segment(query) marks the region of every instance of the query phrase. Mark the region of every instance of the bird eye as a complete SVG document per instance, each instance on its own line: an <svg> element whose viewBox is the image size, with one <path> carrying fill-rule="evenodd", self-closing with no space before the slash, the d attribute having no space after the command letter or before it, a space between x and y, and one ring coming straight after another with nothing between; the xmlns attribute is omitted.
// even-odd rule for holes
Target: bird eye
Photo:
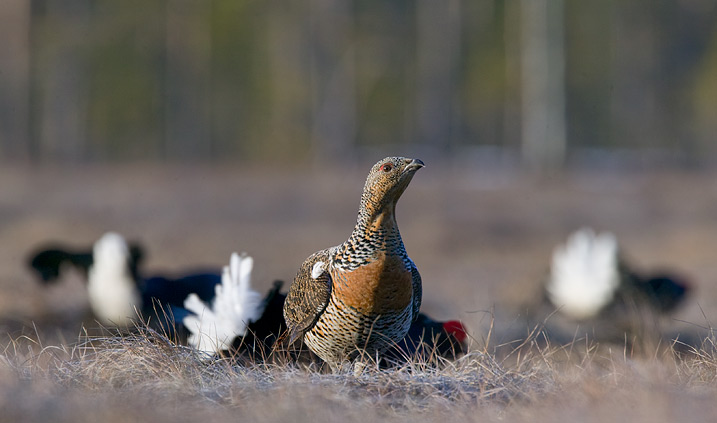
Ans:
<svg viewBox="0 0 717 423"><path fill-rule="evenodd" d="M388 164L384 164L381 168L384 172L390 172L393 168L393 166L391 164L387 163Z"/></svg>

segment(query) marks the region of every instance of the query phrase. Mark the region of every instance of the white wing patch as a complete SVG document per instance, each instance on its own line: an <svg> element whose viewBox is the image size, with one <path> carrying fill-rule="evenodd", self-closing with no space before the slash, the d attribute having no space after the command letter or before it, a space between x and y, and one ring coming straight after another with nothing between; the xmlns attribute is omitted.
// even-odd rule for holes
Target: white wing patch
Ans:
<svg viewBox="0 0 717 423"><path fill-rule="evenodd" d="M245 254L232 253L230 260L230 265L223 268L222 282L215 287L216 294L212 302L211 307L202 301L196 294L192 294L185 299L184 304L185 308L195 314L184 318L183 323L190 332L188 343L199 350L211 354L224 350L229 350L235 338L245 335L249 324L260 318L263 312L261 295L251 288L251 274L253 267L253 259Z"/></svg>
<svg viewBox="0 0 717 423"><path fill-rule="evenodd" d="M311 276L314 279L318 279L324 271L324 263L323 261L319 261L314 264L314 265L312 269Z"/></svg>
<svg viewBox="0 0 717 423"><path fill-rule="evenodd" d="M606 232L596 234L592 229L582 228L571 235L565 245L559 246L554 250L550 275L546 286L546 290L550 301L564 313L575 319L585 319L595 317L613 298L620 282L618 271L618 247L616 238L612 233Z"/></svg>

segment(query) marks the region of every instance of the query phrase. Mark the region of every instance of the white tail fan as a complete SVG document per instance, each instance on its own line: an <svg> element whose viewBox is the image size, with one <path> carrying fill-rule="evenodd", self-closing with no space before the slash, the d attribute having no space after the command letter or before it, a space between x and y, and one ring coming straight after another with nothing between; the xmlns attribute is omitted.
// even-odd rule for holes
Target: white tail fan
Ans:
<svg viewBox="0 0 717 423"><path fill-rule="evenodd" d="M582 228L571 235L564 246L559 246L554 250L550 275L547 282L546 289L550 301L564 313L569 316L576 319L584 319L595 317L613 298L620 282L618 270L618 247L616 238L612 233L606 232L598 234L588 228Z"/></svg>
<svg viewBox="0 0 717 423"><path fill-rule="evenodd" d="M211 307L205 303L195 294L190 294L184 301L185 308L195 314L186 317L182 320L185 326L191 333L188 339L189 345L202 351L212 354L230 348L235 338L246 334L248 324L258 319L262 314L261 303L262 299L259 293L251 289L251 274L253 266L253 259L245 254L232 253L230 260L230 265L223 268L222 282L215 287L216 294L212 302Z"/></svg>
<svg viewBox="0 0 717 423"><path fill-rule="evenodd" d="M122 326L128 325L136 315L136 308L141 305L140 293L136 282L131 275L129 267L129 249L125 240L121 235L113 232L107 232L93 246L93 262L88 271L88 294L91 307L97 318L102 324Z"/></svg>

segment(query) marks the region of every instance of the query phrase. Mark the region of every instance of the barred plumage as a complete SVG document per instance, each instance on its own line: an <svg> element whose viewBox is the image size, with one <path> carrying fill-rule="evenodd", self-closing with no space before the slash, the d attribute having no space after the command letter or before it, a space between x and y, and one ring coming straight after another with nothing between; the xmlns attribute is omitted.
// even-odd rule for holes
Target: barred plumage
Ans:
<svg viewBox="0 0 717 423"><path fill-rule="evenodd" d="M390 157L377 162L369 172L362 196L356 225L349 239L343 244L320 251L307 258L300 268L289 291L284 307L284 313L290 336L290 343L301 338L310 349L334 368L344 361L353 359L363 352L370 356L380 354L405 336L413 320L418 316L421 300L421 278L415 265L406 252L395 218L396 203L423 162L419 160L399 157Z"/></svg>

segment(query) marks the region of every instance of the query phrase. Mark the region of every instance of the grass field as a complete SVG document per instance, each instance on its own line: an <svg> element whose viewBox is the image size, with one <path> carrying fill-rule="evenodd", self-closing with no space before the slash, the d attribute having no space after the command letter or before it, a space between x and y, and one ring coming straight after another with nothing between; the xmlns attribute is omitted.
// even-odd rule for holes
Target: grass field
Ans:
<svg viewBox="0 0 717 423"><path fill-rule="evenodd" d="M81 278L71 275L54 287L42 288L24 266L28 253L47 241L59 240L85 247L110 228L144 243L149 252L146 273L171 272L224 265L232 251L245 251L255 258L254 285L264 292L276 278L289 282L303 259L313 251L344 241L353 226L359 197L369 162L343 168L318 166L312 168L221 166L2 167L0 174L0 323L5 349L0 358L0 420L7 421L249 421L443 421L449 418L466 421L708 421L717 415L717 352L711 323L717 314L717 186L714 172L651 171L575 172L541 178L510 171L477 169L461 162L433 162L426 158L427 167L419 172L397 207L398 221L408 251L424 278L424 311L439 319L461 318L473 336L470 353L459 361L434 368L417 363L392 371L367 370L363 375L330 374L289 365L232 366L228 361L206 361L156 335L90 338L82 336L82 322L92 328ZM669 269L688 276L694 288L686 304L670 317L653 322L654 332L644 339L608 336L597 326L573 324L539 306L541 284L554 246L583 224L616 232L626 253L639 269Z"/></svg>

